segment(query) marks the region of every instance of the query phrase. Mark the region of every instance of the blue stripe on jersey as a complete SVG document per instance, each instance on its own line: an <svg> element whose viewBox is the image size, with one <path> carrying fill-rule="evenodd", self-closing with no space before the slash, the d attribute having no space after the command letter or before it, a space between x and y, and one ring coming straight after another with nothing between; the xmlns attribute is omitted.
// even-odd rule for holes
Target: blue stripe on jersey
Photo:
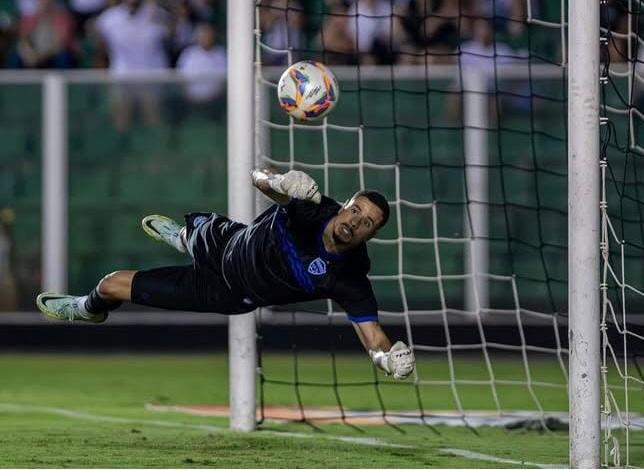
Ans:
<svg viewBox="0 0 644 470"><path fill-rule="evenodd" d="M294 275L300 287L310 294L315 291L315 286L307 271L302 263L294 243L286 231L284 224L284 211L280 208L276 216L275 221L277 237L280 243L283 253L286 255L291 271Z"/></svg>
<svg viewBox="0 0 644 470"><path fill-rule="evenodd" d="M342 259L344 255L342 252L338 253L332 253L327 251L324 245L323 236L326 228L335 215L333 215L326 220L322 225L322 227L318 235L318 250L320 255L324 258L330 260L337 260Z"/></svg>
<svg viewBox="0 0 644 470"><path fill-rule="evenodd" d="M360 316L354 316L350 314L347 313L347 316L350 321L356 323L360 323L370 321L378 321L378 315L376 314Z"/></svg>

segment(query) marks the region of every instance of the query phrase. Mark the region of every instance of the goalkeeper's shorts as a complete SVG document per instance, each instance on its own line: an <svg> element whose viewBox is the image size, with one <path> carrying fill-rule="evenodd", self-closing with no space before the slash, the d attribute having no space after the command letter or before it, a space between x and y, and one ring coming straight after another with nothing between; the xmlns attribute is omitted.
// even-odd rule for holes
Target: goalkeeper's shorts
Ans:
<svg viewBox="0 0 644 470"><path fill-rule="evenodd" d="M204 269L221 270L221 262L226 245L234 234L247 227L245 224L233 221L226 217L215 213L209 213L194 212L185 215L186 229L186 248L193 259L197 269Z"/></svg>
<svg viewBox="0 0 644 470"><path fill-rule="evenodd" d="M219 271L208 269L198 269L193 265L188 266L174 266L138 271L133 278L131 293L131 300L135 304L165 309L228 314L236 314L249 312L257 308L249 299L235 293L230 290Z"/></svg>
<svg viewBox="0 0 644 470"><path fill-rule="evenodd" d="M225 247L232 236L247 226L215 213L203 213L197 212L185 215L186 227L186 247L193 259L193 266L173 266L142 271L138 271L133 278L131 298L135 304L167 309L231 314L246 313L258 307L248 298L231 290L221 271L222 259Z"/></svg>

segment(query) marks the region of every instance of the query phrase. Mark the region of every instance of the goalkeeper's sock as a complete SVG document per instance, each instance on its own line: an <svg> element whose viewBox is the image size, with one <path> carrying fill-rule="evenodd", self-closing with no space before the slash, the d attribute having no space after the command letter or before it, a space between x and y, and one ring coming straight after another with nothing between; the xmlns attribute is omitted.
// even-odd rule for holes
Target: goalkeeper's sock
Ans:
<svg viewBox="0 0 644 470"><path fill-rule="evenodd" d="M86 312L92 314L109 312L120 307L123 301L112 301L102 298L95 287L88 295L80 298L79 303Z"/></svg>

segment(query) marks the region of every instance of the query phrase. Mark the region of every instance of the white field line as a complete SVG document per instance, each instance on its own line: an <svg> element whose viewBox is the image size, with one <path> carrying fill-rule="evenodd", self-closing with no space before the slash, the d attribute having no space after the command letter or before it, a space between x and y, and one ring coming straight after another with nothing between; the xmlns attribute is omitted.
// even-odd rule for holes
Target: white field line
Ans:
<svg viewBox="0 0 644 470"><path fill-rule="evenodd" d="M189 429L214 433L233 432L224 427L202 424L195 424L169 421L125 418L113 416L99 415L64 408L4 403L0 403L0 412L23 413L41 413L57 415L80 420L128 424L134 424L160 427ZM255 434L260 437L268 435L282 437L303 438L308 439L312 438L339 441L348 443L368 446L398 448L415 448L415 446L389 443L377 438L326 435L291 432L284 432L263 430Z"/></svg>
<svg viewBox="0 0 644 470"><path fill-rule="evenodd" d="M496 456L480 453L462 449L448 448L444 448L439 450L442 453L463 457L469 459L479 460L516 465L521 465L542 468L567 468L567 465L558 465L544 464L527 461L522 461L497 457Z"/></svg>

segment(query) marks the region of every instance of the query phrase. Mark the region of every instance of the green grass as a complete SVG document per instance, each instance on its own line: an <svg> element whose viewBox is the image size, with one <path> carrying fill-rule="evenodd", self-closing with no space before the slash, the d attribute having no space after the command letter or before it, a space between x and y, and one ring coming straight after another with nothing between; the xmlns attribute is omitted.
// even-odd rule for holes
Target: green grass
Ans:
<svg viewBox="0 0 644 470"><path fill-rule="evenodd" d="M453 363L454 377L458 382L453 389L450 384L450 371L446 356L418 354L417 356L417 372L423 383L416 389L407 382L401 383L379 376L380 384L377 391L374 386L374 370L369 361L365 361L361 354L343 356L336 362L335 375L340 399L345 406L352 409L380 409L378 392L387 410L418 410L422 407L426 410L453 410L457 408L457 399L465 410L497 410L492 386L488 383L470 384L465 381L488 382L489 372L481 356L471 354L455 358ZM530 394L525 384L527 380L522 364L516 357L502 355L491 359L493 373L496 381L515 381L523 383L514 385L496 384L496 399L503 410L537 410L539 406L550 411L564 411L568 408L564 373L554 358L536 357L531 360L531 380L551 385L533 385L536 401ZM296 402L294 382L305 383L297 389L304 404L319 405L336 405L337 399L333 389L318 384L331 384L335 381L332 361L327 356L301 355L296 380L296 372L292 356L269 355L265 357L262 365L266 377L272 381L266 385L267 399L270 403L287 405Z"/></svg>
<svg viewBox="0 0 644 470"><path fill-rule="evenodd" d="M0 355L0 467L314 467L514 467L518 465L449 456L441 449L458 448L506 459L544 464L565 464L567 460L567 432L510 431L493 428L480 428L475 432L462 428L403 426L399 429L386 426L364 426L358 429L339 424L318 426L317 430L307 425L266 423L259 433L243 434L226 431L227 420L148 411L143 408L146 402L193 404L226 403L228 387L226 357L221 355L184 356L156 355ZM338 359L337 377L343 381L373 380L373 373L364 357L351 355ZM299 365L300 379L322 383L332 379L328 356L303 356ZM351 408L368 409L378 403L371 396L374 385L348 386L338 388L343 402ZM293 365L289 356L267 355L264 364L267 376L286 381L293 379ZM390 409L414 409L416 402L407 399L407 387L385 385L383 395ZM335 405L332 387L304 386L303 400L318 405ZM268 385L265 396L270 403L292 404L293 386ZM644 463L644 438L638 433L631 437L631 464ZM372 446L337 440L346 436L354 438L377 438L383 443L407 447ZM481 373L476 363L463 358L455 364L464 377ZM499 358L495 363L500 371L519 373L521 364ZM476 402L475 396L481 393L462 386L463 401L484 405L487 399ZM534 367L554 381L557 375L556 368L536 363ZM447 400L438 396L424 403L426 410L439 409ZM436 378L447 371L440 361L428 362ZM532 401L517 391L514 403L526 406ZM75 414L63 415L64 410L72 410ZM565 407L565 399L555 403Z"/></svg>

